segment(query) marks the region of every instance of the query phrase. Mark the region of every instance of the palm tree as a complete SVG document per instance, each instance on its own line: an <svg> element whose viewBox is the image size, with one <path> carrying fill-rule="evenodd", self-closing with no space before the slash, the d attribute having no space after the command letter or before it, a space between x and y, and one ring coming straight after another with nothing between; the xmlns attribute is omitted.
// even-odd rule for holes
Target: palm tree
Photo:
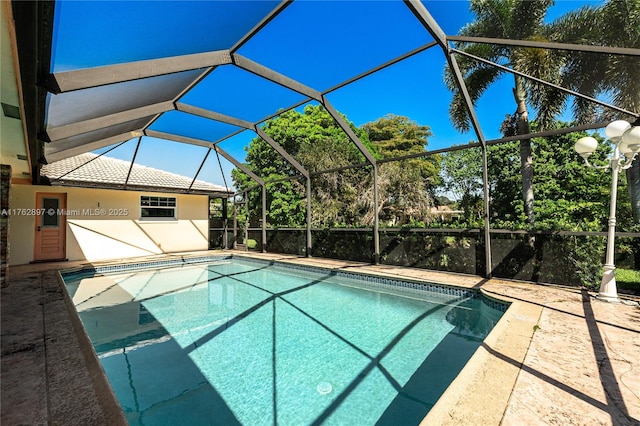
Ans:
<svg viewBox="0 0 640 426"><path fill-rule="evenodd" d="M640 61L637 56L608 55L570 52L566 57L561 80L564 86L591 97L606 97L614 104L629 111L640 112ZM550 31L555 35L553 41L608 46L630 48L640 48L640 0L611 0L600 6L587 6L560 17L550 27ZM625 119L633 121L633 117L623 116L618 112L601 108L587 101L576 99L573 104L573 116L580 121L604 121L616 119ZM632 168L627 170L628 185L634 219L636 223L640 223L640 160L636 159Z"/></svg>
<svg viewBox="0 0 640 426"><path fill-rule="evenodd" d="M468 36L540 41L549 40L549 31L543 21L549 7L553 4L553 0L471 0L470 10L475 14L476 19L461 30L461 35ZM461 43L456 47L462 51L504 65L531 76L553 83L559 83L562 54L556 51L527 48L517 48L504 45L472 43ZM513 115L506 120L502 127L505 136L530 133L528 104L538 111L537 121L544 127L563 109L564 98L561 92L549 88L532 80L515 75L513 91L516 109ZM461 56L457 59L472 101L476 102L490 85L497 81L505 71L495 66L474 60L465 56ZM530 139L522 139L520 143L520 149L524 211L530 224L534 223L533 196L533 167ZM466 105L462 96L458 91L451 74L446 70L445 81L454 94L449 111L455 127L462 131L469 131L470 121Z"/></svg>

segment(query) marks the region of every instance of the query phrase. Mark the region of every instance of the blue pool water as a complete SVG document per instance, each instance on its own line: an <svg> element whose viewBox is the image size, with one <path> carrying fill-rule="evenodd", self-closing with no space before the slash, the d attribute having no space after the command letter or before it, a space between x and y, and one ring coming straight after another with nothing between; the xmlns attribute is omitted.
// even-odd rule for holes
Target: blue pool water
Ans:
<svg viewBox="0 0 640 426"><path fill-rule="evenodd" d="M121 405L131 425L328 425L418 424L500 318L504 308L477 295L448 295L359 280L326 270L300 270L282 265L236 259L152 269L126 271L89 277L79 274L65 276L66 286Z"/></svg>

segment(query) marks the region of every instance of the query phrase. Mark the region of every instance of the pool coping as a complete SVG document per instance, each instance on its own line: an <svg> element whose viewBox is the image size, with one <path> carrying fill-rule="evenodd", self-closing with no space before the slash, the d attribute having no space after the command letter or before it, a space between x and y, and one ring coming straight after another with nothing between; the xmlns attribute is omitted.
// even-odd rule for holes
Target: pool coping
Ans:
<svg viewBox="0 0 640 426"><path fill-rule="evenodd" d="M64 301L75 334L78 341L83 358L93 384L97 397L97 399L102 408L103 413L112 420L114 426L125 426L129 425L124 412L117 398L106 373L103 368L98 356L92 343L80 318L77 310L66 288L65 283L60 270L56 270L56 279L62 291Z"/></svg>
<svg viewBox="0 0 640 426"><path fill-rule="evenodd" d="M414 278L437 283L454 283L458 286L478 288L488 296L514 301L501 320L428 415L424 424L473 424L513 426L524 424L578 424L631 425L640 422L640 397L632 391L640 382L640 360L637 355L640 339L640 305L637 300L626 298L619 305L596 300L595 293L579 288L565 288L542 284L420 269L318 258L302 258L290 255L253 253L234 251L200 251L150 256L142 259L180 259L185 256L227 254L347 270L355 270L405 279ZM121 259L107 262L72 261L11 266L8 271L7 285L2 287L2 381L1 423L18 424L112 425L114 416L122 416L121 411L106 413L96 391L73 328L56 274L59 269L128 262L138 259ZM523 363L517 353L526 354ZM514 355L511 343L518 347ZM539 323L534 321L540 310Z"/></svg>
<svg viewBox="0 0 640 426"><path fill-rule="evenodd" d="M251 261L275 263L299 269L328 270L340 274L383 279L457 289L474 292L487 299L509 304L502 317L419 425L442 424L499 424L505 411L520 368L513 364L495 357L492 353L501 353L521 363L524 359L542 308L488 292L476 285L445 283L371 270L364 264L353 264L349 266L336 266L331 260L323 259L319 265L319 259L278 256L220 252L206 256L197 254L154 261L136 260L130 262L99 262L56 270L57 280L64 294L66 305L101 404L106 412L121 417L126 425L126 418L75 307L66 289L63 276L92 270L99 274L165 266L196 264L209 261L237 258ZM491 389L491 399L487 401L486 389ZM469 277L460 273L460 277Z"/></svg>
<svg viewBox="0 0 640 426"><path fill-rule="evenodd" d="M423 420L420 425L500 424L504 415L519 374L542 312L542 307L511 299L512 304L439 399ZM506 301L506 297L500 297Z"/></svg>

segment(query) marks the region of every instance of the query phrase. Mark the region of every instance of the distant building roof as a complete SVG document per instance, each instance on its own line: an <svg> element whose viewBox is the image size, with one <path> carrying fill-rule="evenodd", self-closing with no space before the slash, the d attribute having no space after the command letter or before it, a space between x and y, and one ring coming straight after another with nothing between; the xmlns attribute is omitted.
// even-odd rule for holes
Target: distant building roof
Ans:
<svg viewBox="0 0 640 426"><path fill-rule="evenodd" d="M442 205L444 206L435 206L430 209L430 212L433 217L438 217L442 220L450 220L463 215L465 211L461 210L454 210L449 206Z"/></svg>
<svg viewBox="0 0 640 426"><path fill-rule="evenodd" d="M231 188L227 189L223 186L197 180L192 184L193 178L183 176L134 163L130 176L125 189L125 185L131 164L130 162L89 153L85 153L49 164L42 167L41 174L49 179L50 183L55 186L75 186L114 189L123 189L168 192L206 194L230 194L234 192Z"/></svg>

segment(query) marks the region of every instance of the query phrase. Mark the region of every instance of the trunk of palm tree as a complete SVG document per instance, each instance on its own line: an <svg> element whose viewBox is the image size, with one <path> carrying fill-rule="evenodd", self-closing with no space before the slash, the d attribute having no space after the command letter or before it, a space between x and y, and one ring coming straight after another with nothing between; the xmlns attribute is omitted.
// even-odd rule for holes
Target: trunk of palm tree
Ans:
<svg viewBox="0 0 640 426"><path fill-rule="evenodd" d="M627 169L626 173L628 189L630 198L633 217L636 224L640 224L640 158L636 157L632 164L631 168Z"/></svg>
<svg viewBox="0 0 640 426"><path fill-rule="evenodd" d="M527 218L527 221L531 226L534 222L534 203L533 180L533 166L531 144L531 139L521 139L520 144L521 170L522 180L522 192L524 207L524 212ZM515 79L516 86L513 91L517 106L517 120L518 134L526 134L530 133L530 127L528 117L528 111L526 105L526 92L521 78L516 75Z"/></svg>

